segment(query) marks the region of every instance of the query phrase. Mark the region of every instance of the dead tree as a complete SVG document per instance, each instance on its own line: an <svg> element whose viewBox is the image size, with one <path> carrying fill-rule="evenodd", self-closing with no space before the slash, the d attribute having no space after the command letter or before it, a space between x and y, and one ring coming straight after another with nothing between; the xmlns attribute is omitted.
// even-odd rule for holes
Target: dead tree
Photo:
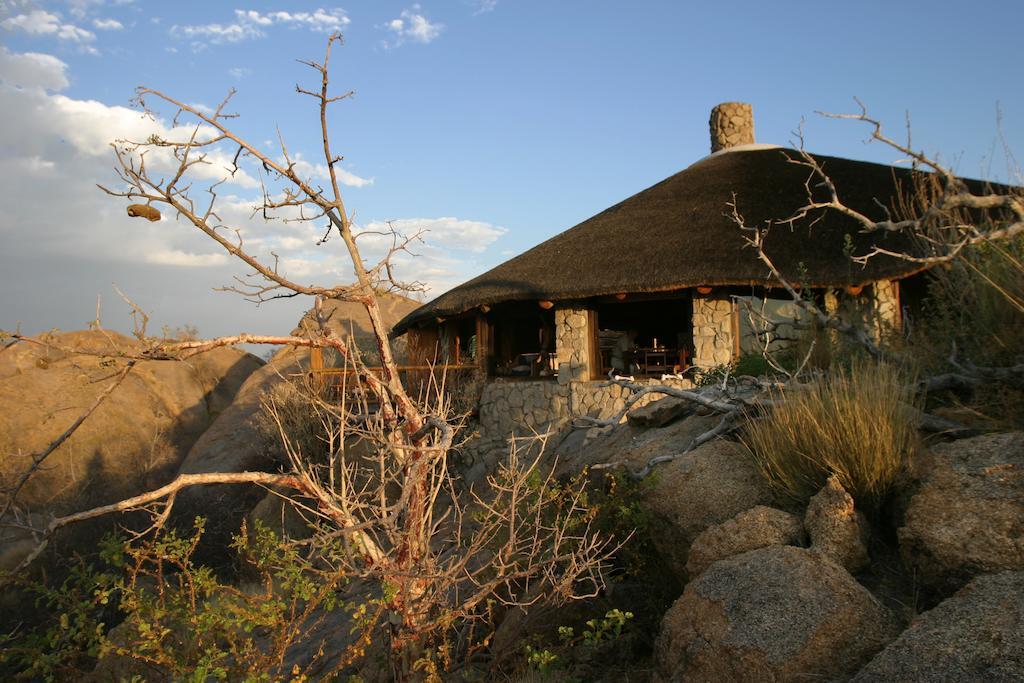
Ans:
<svg viewBox="0 0 1024 683"><path fill-rule="evenodd" d="M228 125L235 116L227 111L231 93L211 114L155 89L139 87L136 101L146 114L156 117L156 107L173 108L175 125L190 122L187 139L118 140L113 145L121 186L100 188L109 195L129 202L128 214L154 220L166 214L193 226L252 271L227 288L259 302L302 295L312 297L321 332L311 338L241 334L217 339L170 343L151 339L135 357L146 359L181 359L220 346L249 342L334 349L377 408L371 413L310 400L310 406L330 432L328 462L315 462L281 429L289 466L283 473L247 472L183 475L161 488L124 501L52 520L41 532L41 544L27 561L32 561L56 530L85 519L128 510L147 509L154 513L157 530L168 517L179 490L198 485L225 484L273 486L285 491L296 508L308 515L318 535L308 551L342 544L346 551L323 558L351 577L368 580L380 587L389 634L394 680L412 680L423 675L414 666L431 639L482 616L493 604L524 605L543 599L569 599L595 594L603 584L602 569L613 547L590 528L579 490L563 490L542 476L539 490L534 473L539 463L520 463L514 448L504 468L489 479L490 488L478 494L457 490L446 461L456 433L442 399L423 405L407 393L394 358L378 300L379 292L408 288L394 277L391 259L414 239L393 233L391 249L378 263L366 265L358 247L359 232L344 204L337 171L341 158L333 148L327 118L329 107L353 94L333 95L329 88L330 51L341 35L330 36L323 62L304 61L318 76L317 88L295 87L317 103L328 182L326 188L301 175L282 137L278 156L242 138ZM255 212L264 217L326 223L326 235L339 237L356 279L352 285L304 285L247 251L240 231L222 222L217 212L218 182L208 187L202 202L193 193L197 172L226 150L232 176L248 166L260 174L264 197ZM360 303L371 322L381 368L375 371L365 366L350 341L332 331L321 311L326 298ZM345 449L353 435L371 444L370 455L354 456ZM152 158L173 158L173 170L165 176L152 169Z"/></svg>
<svg viewBox="0 0 1024 683"><path fill-rule="evenodd" d="M907 142L901 143L885 134L880 122L869 115L858 99L861 111L854 114L822 113L825 117L862 122L871 127L870 138L902 154L919 173L915 184L894 208L876 200L881 219L873 218L843 202L841 192L817 159L804 150L802 137L798 131L799 149L787 155L790 163L806 168L809 174L805 183L807 202L789 216L749 226L733 201L730 210L732 219L743 232L745 240L768 270L773 283L782 287L795 304L806 314L809 321L820 329L834 330L876 359L904 364L908 359L878 343L864 327L825 310L801 293L799 286L786 278L765 251L765 244L775 226L789 227L814 215L823 217L832 212L854 220L863 234L900 233L911 238L915 250L897 251L875 245L863 252L849 255L854 263L862 265L883 256L926 267L948 267L962 261L969 250L985 245L999 248L999 244L1024 238L1024 189L991 185L979 192L934 157L912 147L908 128ZM982 367L958 355L954 341L948 360L950 372L922 379L920 388L925 391L956 385L969 386L992 380L1024 388L1024 359L1005 367ZM1024 302L1017 293L1007 291L979 274L1017 309L1024 312ZM1017 274L1024 280L1024 265L1008 256ZM806 322L792 320L783 324L807 328Z"/></svg>

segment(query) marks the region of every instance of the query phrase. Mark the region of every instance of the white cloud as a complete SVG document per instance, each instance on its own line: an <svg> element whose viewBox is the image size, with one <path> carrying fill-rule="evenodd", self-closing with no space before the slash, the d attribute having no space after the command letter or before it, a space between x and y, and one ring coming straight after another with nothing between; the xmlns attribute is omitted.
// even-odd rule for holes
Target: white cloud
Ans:
<svg viewBox="0 0 1024 683"><path fill-rule="evenodd" d="M193 46L199 50L205 43L214 44L234 43L266 37L265 30L275 25L281 25L293 28L304 28L312 31L329 33L340 30L350 23L350 19L341 8L321 9L310 12L273 11L264 13L254 10L235 10L235 21L228 23L213 23L198 25L173 25L170 30L171 35L180 38L194 40Z"/></svg>
<svg viewBox="0 0 1024 683"><path fill-rule="evenodd" d="M389 226L402 235L409 237L420 232L423 243L431 247L462 250L478 253L482 252L507 231L503 228L486 222L446 217L437 218L420 218L398 219L390 221L377 221L366 224L363 228L368 233L365 239L371 237L371 233L390 233ZM390 243L390 238L373 235L371 241L384 241Z"/></svg>
<svg viewBox="0 0 1024 683"><path fill-rule="evenodd" d="M110 18L106 19L93 19L92 24L96 29L103 30L122 30L124 27L122 23L115 19Z"/></svg>
<svg viewBox="0 0 1024 683"><path fill-rule="evenodd" d="M410 8L403 10L398 18L392 20L385 24L386 29L395 35L388 47L396 47L408 41L426 44L438 38L444 28L443 24L430 22L422 12L422 8L418 5L414 5Z"/></svg>
<svg viewBox="0 0 1024 683"><path fill-rule="evenodd" d="M237 80L240 80L252 74L252 70L245 67L234 67L227 70L228 75Z"/></svg>
<svg viewBox="0 0 1024 683"><path fill-rule="evenodd" d="M63 23L59 15L41 10L33 10L30 12L17 15L0 22L0 26L7 30L20 30L35 36L54 36L60 40L73 42L82 46L86 51L95 52L95 48L86 45L96 39L95 33L69 23Z"/></svg>
<svg viewBox="0 0 1024 683"><path fill-rule="evenodd" d="M116 318L120 305L108 286L112 280L149 311L175 325L196 322L205 333L253 331L288 332L305 303L297 299L260 309L259 316L229 295L209 294L210 287L234 283L232 278L250 271L184 220L164 209L162 220L153 223L126 216L126 200L104 196L95 185L116 186L110 138L146 139L152 132L166 139L180 139L193 129L173 126L167 119L147 120L135 109L73 98L57 92L68 81L68 67L51 55L13 53L0 48L0 107L5 125L0 126L0 196L4 197L5 215L0 224L0 253L14 255L0 270L0 287L10 295L0 325L11 328L21 319L31 331L55 325L75 329L92 317L97 293L103 291L104 321ZM278 253L283 273L304 283L332 284L352 281L351 265L336 237L318 247L326 222L304 223L265 221L253 210L260 192L253 167L246 167L233 183L220 186L217 213L232 239L237 227L247 250L270 264ZM410 233L424 227L424 242L413 245L418 257L399 255L395 261L399 278L424 281L436 291L449 288L482 268L483 251L506 231L484 221L443 216L423 219L408 218L392 221L398 229ZM211 165L201 167L192 194L201 201L205 185L224 176L232 154L211 152ZM391 242L380 235L359 240L368 264L385 256ZM154 174L166 174L172 167L167 155L150 154L146 163ZM311 175L325 175L324 167L299 158ZM353 175L349 183L355 187L372 181ZM296 210L282 211L279 218L296 218ZM381 229L381 222L363 225L368 230Z"/></svg>
<svg viewBox="0 0 1024 683"><path fill-rule="evenodd" d="M0 45L0 82L18 88L38 88L56 91L64 89L69 83L66 72L67 64L52 55L36 53L11 53L4 47Z"/></svg>
<svg viewBox="0 0 1024 683"><path fill-rule="evenodd" d="M498 0L473 0L473 4L477 6L474 15L477 15L489 12L494 10L498 4Z"/></svg>
<svg viewBox="0 0 1024 683"><path fill-rule="evenodd" d="M304 27L315 31L328 33L340 30L349 24L350 20L343 10L336 8L328 10L318 9L312 12L297 12L277 11L264 14L254 10L235 10L236 16L241 22L250 21L261 26L270 26L276 24L289 25L293 27Z"/></svg>
<svg viewBox="0 0 1024 683"><path fill-rule="evenodd" d="M264 37L265 33L252 23L240 23L226 24L213 23L204 25L188 25L182 26L176 25L172 26L170 31L172 36L189 39L203 39L207 42L213 44L235 43L249 39ZM197 46L203 44L197 42Z"/></svg>
<svg viewBox="0 0 1024 683"><path fill-rule="evenodd" d="M127 5L132 4L134 0L67 0L72 16L81 19L86 17L94 6L99 7L106 4L115 5Z"/></svg>
<svg viewBox="0 0 1024 683"><path fill-rule="evenodd" d="M305 160L301 154L294 154L292 161L296 171L300 177L307 178L318 181L329 181L329 172L326 164L314 164ZM365 187L373 184L375 180L360 177L342 168L336 163L335 170L339 182L344 185L352 187ZM275 160L282 164L286 162L282 155Z"/></svg>
<svg viewBox="0 0 1024 683"><path fill-rule="evenodd" d="M145 256L146 263L187 267L203 267L223 265L228 262L227 255L223 253L209 253L197 254L174 249L169 250L160 250L147 252Z"/></svg>

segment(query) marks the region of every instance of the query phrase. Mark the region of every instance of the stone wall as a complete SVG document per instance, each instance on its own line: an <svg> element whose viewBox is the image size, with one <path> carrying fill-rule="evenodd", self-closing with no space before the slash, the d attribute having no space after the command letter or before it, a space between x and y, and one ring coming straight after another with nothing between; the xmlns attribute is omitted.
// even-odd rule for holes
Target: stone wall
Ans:
<svg viewBox="0 0 1024 683"><path fill-rule="evenodd" d="M569 387L550 380L530 381L504 381L496 380L485 385L481 397L479 416L482 436L506 438L511 435L525 435L535 431L561 430L569 421Z"/></svg>
<svg viewBox="0 0 1024 683"><path fill-rule="evenodd" d="M693 364L704 369L733 361L734 342L733 315L734 305L731 299L705 295L695 294L693 298L693 329L694 355Z"/></svg>
<svg viewBox="0 0 1024 683"><path fill-rule="evenodd" d="M588 313L586 309L578 308L557 308L555 312L556 340L556 364L558 371L558 382L563 385L572 382L590 380L590 370L589 365L591 340L588 328Z"/></svg>
<svg viewBox="0 0 1024 683"><path fill-rule="evenodd" d="M599 419L607 419L622 409L630 392L618 385L602 386L606 382L596 381L557 383L553 381L492 381L486 385L482 393L479 413L481 437L487 439L503 439L513 435L520 436L538 432L553 431L558 432L568 428L574 416L588 416ZM641 384L663 384L678 388L691 388L693 383L688 379L642 380ZM644 397L634 405L638 407L658 399L660 395L652 394Z"/></svg>

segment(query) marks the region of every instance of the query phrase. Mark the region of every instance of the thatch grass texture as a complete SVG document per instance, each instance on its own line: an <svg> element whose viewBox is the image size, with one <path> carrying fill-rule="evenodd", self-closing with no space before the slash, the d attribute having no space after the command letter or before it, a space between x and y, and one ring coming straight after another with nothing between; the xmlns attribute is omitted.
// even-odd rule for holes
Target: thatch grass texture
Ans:
<svg viewBox="0 0 1024 683"><path fill-rule="evenodd" d="M742 432L742 441L769 483L784 498L804 503L820 489L831 474L836 474L859 507L868 511L877 510L891 491L899 475L906 468L918 447L918 435L911 415L914 395L907 377L890 366L856 362L847 369L841 369L811 384L776 394L777 406L766 410Z"/></svg>

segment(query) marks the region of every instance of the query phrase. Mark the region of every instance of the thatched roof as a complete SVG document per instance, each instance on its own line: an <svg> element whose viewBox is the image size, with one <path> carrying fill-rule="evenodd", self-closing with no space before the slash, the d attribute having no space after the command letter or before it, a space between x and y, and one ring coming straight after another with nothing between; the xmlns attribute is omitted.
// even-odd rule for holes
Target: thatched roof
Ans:
<svg viewBox="0 0 1024 683"><path fill-rule="evenodd" d="M794 150L776 148L721 152L704 159L425 304L399 322L393 333L400 334L420 321L462 313L480 305L519 300L572 300L619 293L658 292L705 285L770 285L767 269L745 243L740 230L729 216L732 198L749 226L788 217L807 202L806 184L811 170L787 161L798 156ZM766 251L788 279L814 286L844 286L907 276L920 268L901 260L878 257L863 268L850 260L847 234L853 241L854 253L862 253L874 244L892 249L910 249L910 241L897 235L861 234L852 220L831 211L792 226L775 225L766 241ZM838 189L844 203L878 220L886 217L877 202L893 207L900 192L910 190L912 171L879 164L815 155Z"/></svg>

